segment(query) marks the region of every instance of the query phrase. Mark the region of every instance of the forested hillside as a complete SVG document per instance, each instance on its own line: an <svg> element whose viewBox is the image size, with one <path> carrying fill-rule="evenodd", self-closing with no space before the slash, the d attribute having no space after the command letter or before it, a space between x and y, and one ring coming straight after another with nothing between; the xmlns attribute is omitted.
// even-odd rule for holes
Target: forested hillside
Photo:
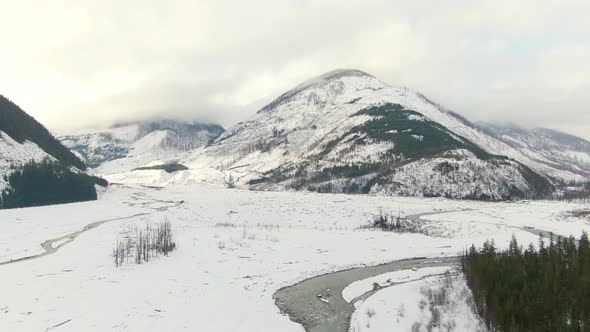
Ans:
<svg viewBox="0 0 590 332"><path fill-rule="evenodd" d="M33 161L13 170L10 174L4 175L4 179L9 185L0 195L0 209L4 209L59 204L92 200L97 200L97 195L95 185L107 186L107 182L103 179L82 173L71 172L67 166L57 161L46 159L40 163Z"/></svg>
<svg viewBox="0 0 590 332"><path fill-rule="evenodd" d="M63 163L67 165L76 167L81 170L86 170L85 164L69 150L60 143L47 129L10 100L0 94L0 131L5 133L17 142L23 144L26 140L34 143L47 153Z"/></svg>
<svg viewBox="0 0 590 332"><path fill-rule="evenodd" d="M493 242L486 242L480 250L472 246L463 258L463 269L469 286L472 290L479 311L491 331L515 332L526 331L587 331L590 324L590 243L585 232L578 241L573 238L551 237L548 243L540 238L538 250L532 243L524 250L513 237L508 250L504 251L496 250Z"/></svg>
<svg viewBox="0 0 590 332"><path fill-rule="evenodd" d="M90 176L84 173L86 166L80 159L64 146L42 125L5 97L0 96L0 209L16 208L93 200L97 199L95 184L106 186L107 182L100 178Z"/></svg>

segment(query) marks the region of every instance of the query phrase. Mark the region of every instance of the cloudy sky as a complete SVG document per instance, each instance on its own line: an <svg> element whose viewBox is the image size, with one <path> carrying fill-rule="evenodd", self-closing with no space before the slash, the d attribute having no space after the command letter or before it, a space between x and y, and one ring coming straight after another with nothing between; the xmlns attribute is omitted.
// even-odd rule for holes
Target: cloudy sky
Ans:
<svg viewBox="0 0 590 332"><path fill-rule="evenodd" d="M421 1L373 0L291 0L206 1L160 0L54 0L50 1L0 0L0 91L53 130L106 124L110 122L160 116L220 122L226 126L247 118L265 103L303 80L337 68L356 68L364 70L393 85L403 85L420 91L440 103L474 120L513 122L528 126L544 126L569 131L590 139L590 45L590 0L425 0Z"/></svg>

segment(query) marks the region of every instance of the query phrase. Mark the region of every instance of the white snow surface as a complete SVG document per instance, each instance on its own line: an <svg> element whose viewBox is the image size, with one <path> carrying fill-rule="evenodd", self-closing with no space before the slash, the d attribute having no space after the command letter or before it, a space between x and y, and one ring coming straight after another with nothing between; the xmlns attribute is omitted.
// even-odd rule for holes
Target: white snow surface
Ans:
<svg viewBox="0 0 590 332"><path fill-rule="evenodd" d="M342 294L343 299L350 303L351 302L358 297L374 289L374 284L377 284L381 287L390 287L394 284L404 283L419 280L429 276L439 275L449 271L451 268L447 266L445 267L429 267L417 269L402 270L383 274L373 277L353 282L350 285L343 289Z"/></svg>
<svg viewBox="0 0 590 332"><path fill-rule="evenodd" d="M34 143L26 141L21 144L16 141L4 132L0 131L0 191L7 186L2 175L9 174L11 166L20 166L30 161L41 161L46 158L55 159Z"/></svg>
<svg viewBox="0 0 590 332"><path fill-rule="evenodd" d="M303 331L302 327L279 313L271 296L280 288L319 274L356 266L378 264L404 258L454 256L472 244L481 245L486 239L493 238L499 248L506 247L513 234L523 243L537 242L537 236L518 228L525 225L552 230L559 234L579 236L583 230L590 231L588 220L574 217L567 212L584 208L581 204L545 202L495 203L365 195L321 194L297 192L256 192L238 189L232 190L203 184L176 186L171 184L162 189L114 186L103 193L98 201L43 207L0 211L0 331L43 331L60 324L56 331L239 331ZM156 224L166 220L171 222L178 248L170 254L140 265L128 264L116 269L111 256L114 245L134 225ZM433 235L395 233L361 229L380 208L404 215L442 210L447 213L423 217L431 221L427 226ZM375 303L376 316L384 322L388 317L378 304L382 301L387 307L402 295L408 301L406 317L411 317L410 304L420 299L416 283L388 287L372 296L362 305ZM77 236L54 253L39 258L1 265L2 262L42 253L41 243L83 230L88 224L110 220ZM392 326L375 322L371 323L371 331L390 331ZM364 316L364 308L357 312Z"/></svg>
<svg viewBox="0 0 590 332"><path fill-rule="evenodd" d="M380 291L363 303L359 304L351 320L350 332L379 331L392 331L441 332L445 331L464 332L482 332L487 331L485 325L475 312L473 307L468 304L471 293L462 277L453 279L449 289L448 300L452 304L452 308L444 308L441 313L441 321L439 326L431 326L432 314L430 310L430 302L423 292L428 289L436 289L443 286L443 282L435 277L390 287Z"/></svg>

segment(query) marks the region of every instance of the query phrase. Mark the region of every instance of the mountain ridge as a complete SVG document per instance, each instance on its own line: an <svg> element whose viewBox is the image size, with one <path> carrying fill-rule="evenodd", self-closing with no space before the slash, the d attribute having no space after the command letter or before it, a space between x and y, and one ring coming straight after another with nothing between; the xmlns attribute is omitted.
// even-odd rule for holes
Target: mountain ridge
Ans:
<svg viewBox="0 0 590 332"><path fill-rule="evenodd" d="M231 178L237 185L258 189L287 189L321 191L381 193L396 195L435 196L500 200L505 199L542 197L553 190L553 177L573 178L579 175L537 162L522 152L489 135L465 118L432 101L425 96L408 88L390 86L371 75L359 70L336 70L306 81L278 96L249 119L229 128L208 146L192 151L179 161L190 169L158 179L158 174L121 174L114 176L115 181L125 182L126 178L163 184L203 181L224 184Z"/></svg>
<svg viewBox="0 0 590 332"><path fill-rule="evenodd" d="M555 159L538 151L522 149L500 135L433 101L424 95L405 87L391 86L360 70L336 70L312 78L281 94L256 112L252 117L229 128L211 143L172 160L189 169L170 174L150 170L115 173L109 178L116 182L137 182L160 185L204 182L263 190L308 190L322 192L370 193L376 194L420 196L438 196L461 199L499 200L547 197L559 186L569 183L588 181L590 176L566 159ZM575 140L570 136L552 135L563 139Z"/></svg>
<svg viewBox="0 0 590 332"><path fill-rule="evenodd" d="M35 144L48 154L68 165L73 166L83 171L87 168L82 161L69 150L62 145L46 128L25 112L13 102L0 94L0 131L5 133L15 141L22 145L26 140Z"/></svg>
<svg viewBox="0 0 590 332"><path fill-rule="evenodd" d="M477 127L507 144L525 154L537 160L541 163L566 170L579 175L583 178L590 179L590 142L582 138L553 129L541 128L526 129L517 125L511 124L504 125L479 122Z"/></svg>

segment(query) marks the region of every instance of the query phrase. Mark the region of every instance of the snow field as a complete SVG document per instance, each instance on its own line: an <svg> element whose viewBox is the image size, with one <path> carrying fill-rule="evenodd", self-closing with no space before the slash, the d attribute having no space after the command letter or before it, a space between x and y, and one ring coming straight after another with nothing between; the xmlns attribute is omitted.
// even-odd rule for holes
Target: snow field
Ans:
<svg viewBox="0 0 590 332"><path fill-rule="evenodd" d="M381 287L388 287L395 284L405 283L422 279L429 276L442 274L450 270L450 267L430 267L418 269L404 270L378 275L374 277L361 280L352 283L343 290L342 295L345 300L350 303L356 298L374 289L374 284L377 284Z"/></svg>
<svg viewBox="0 0 590 332"><path fill-rule="evenodd" d="M471 293L462 276L450 275L443 277L433 277L422 280L413 281L383 289L358 305L351 319L351 332L378 331L385 331L440 332L444 331L471 332L486 331L485 326L474 310L471 300ZM440 303L434 301L428 296L428 292L442 292L444 287L446 296ZM436 314L439 318L438 323L432 324L437 321Z"/></svg>
<svg viewBox="0 0 590 332"><path fill-rule="evenodd" d="M140 187L124 188L115 186L103 193L99 201L56 206L0 211L0 251L3 261L42 252L39 243L81 230L87 225L103 219L129 217L110 221L78 235L75 240L60 247L57 252L40 258L0 266L0 331L41 331L59 324L59 331L163 331L302 331L302 327L279 313L272 296L280 288L319 274L356 266L371 265L412 257L455 256L473 243L480 246L486 239L493 238L498 247L505 247L513 234L523 243L536 242L537 236L511 226L524 224L517 218L529 203L496 204L477 202L362 195L323 194L292 192L256 192L194 184L189 186L169 186L160 190ZM111 255L116 242L132 228L165 221L171 222L178 248L170 254L141 265L128 264L116 269ZM439 227L447 229L445 236L428 236L421 234L403 234L361 229L380 208L405 215L435 211L464 211L425 216L429 220L442 219ZM525 220L528 225L537 215L539 227L554 224L566 235L590 228L585 220L574 218L565 212L578 207L559 203L538 203ZM397 289L407 289L403 296L418 301L419 288L411 288L423 281L388 287L376 293L361 305L368 305L382 298L388 298ZM376 318L389 316L375 304ZM413 316L408 301L406 317L415 321L418 314ZM371 331L380 331L378 322L373 318Z"/></svg>

